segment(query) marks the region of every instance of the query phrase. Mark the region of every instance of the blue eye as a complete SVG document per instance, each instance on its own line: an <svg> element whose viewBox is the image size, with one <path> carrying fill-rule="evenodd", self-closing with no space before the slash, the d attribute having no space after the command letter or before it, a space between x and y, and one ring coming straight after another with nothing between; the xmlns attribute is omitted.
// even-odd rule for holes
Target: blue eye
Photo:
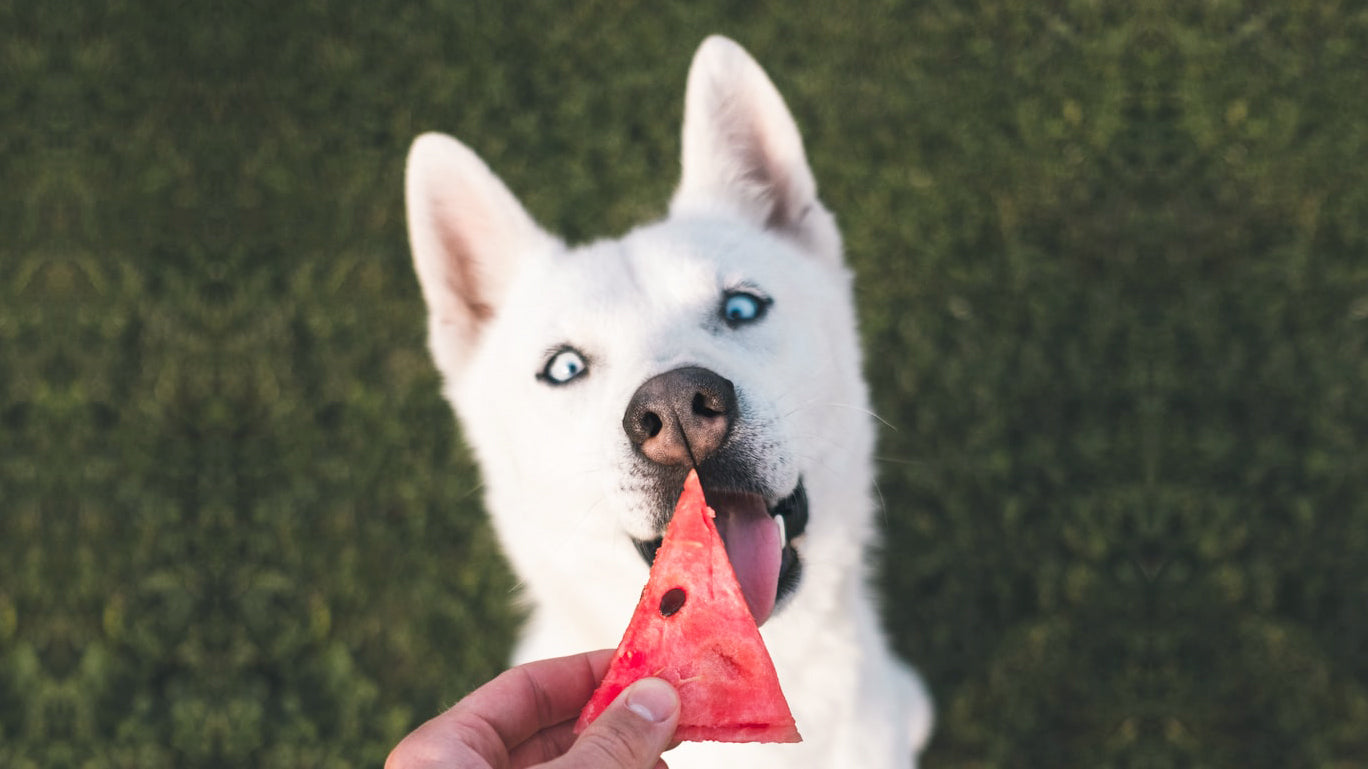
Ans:
<svg viewBox="0 0 1368 769"><path fill-rule="evenodd" d="M738 291L729 293L725 296L721 310L722 319L729 325L735 327L756 321L763 317L770 304L770 300L745 292Z"/></svg>
<svg viewBox="0 0 1368 769"><path fill-rule="evenodd" d="M538 378L552 385L560 385L565 384L587 372L588 364L579 352L571 348L563 348L557 352L548 360Z"/></svg>

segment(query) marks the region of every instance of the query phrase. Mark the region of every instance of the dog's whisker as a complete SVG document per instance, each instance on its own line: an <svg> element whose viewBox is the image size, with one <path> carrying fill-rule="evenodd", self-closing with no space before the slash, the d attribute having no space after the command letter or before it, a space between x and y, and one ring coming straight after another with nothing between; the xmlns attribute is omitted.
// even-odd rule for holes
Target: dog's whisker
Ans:
<svg viewBox="0 0 1368 769"><path fill-rule="evenodd" d="M781 416L788 417L795 415L807 409L818 407L827 407L853 410L867 415L894 432L900 432L899 428L889 420L885 418L871 408L864 406L840 402L823 400L815 398L804 403L795 404L786 411L782 412Z"/></svg>
<svg viewBox="0 0 1368 769"><path fill-rule="evenodd" d="M828 402L821 404L835 408L841 408L853 410L863 413L871 417L891 430L895 432L899 432L898 427L891 422L880 415L871 408L857 405L837 402Z"/></svg>
<svg viewBox="0 0 1368 769"><path fill-rule="evenodd" d="M878 501L878 511L885 527L889 525L888 506L880 484L876 476L873 480L872 486Z"/></svg>
<svg viewBox="0 0 1368 769"><path fill-rule="evenodd" d="M902 457L897 457L885 455L874 455L873 459L878 462L886 464L897 465L926 467L931 465L927 460Z"/></svg>

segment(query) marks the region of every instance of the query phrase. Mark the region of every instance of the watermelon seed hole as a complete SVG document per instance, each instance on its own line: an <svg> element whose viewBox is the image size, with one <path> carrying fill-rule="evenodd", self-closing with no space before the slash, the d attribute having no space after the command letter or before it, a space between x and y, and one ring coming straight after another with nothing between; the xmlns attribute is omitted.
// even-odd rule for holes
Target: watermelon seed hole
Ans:
<svg viewBox="0 0 1368 769"><path fill-rule="evenodd" d="M681 588L677 587L669 590L664 593L661 598L659 609L662 616L668 617L679 611L683 606L686 600L686 592Z"/></svg>

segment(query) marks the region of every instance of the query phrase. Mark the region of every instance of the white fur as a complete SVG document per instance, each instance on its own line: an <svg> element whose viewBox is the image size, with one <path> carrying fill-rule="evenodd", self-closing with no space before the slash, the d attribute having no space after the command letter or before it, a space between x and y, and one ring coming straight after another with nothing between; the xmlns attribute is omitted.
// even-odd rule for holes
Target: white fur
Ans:
<svg viewBox="0 0 1368 769"><path fill-rule="evenodd" d="M742 414L734 435L762 457L759 472L775 489L792 489L801 475L810 501L811 521L798 546L805 566L799 589L761 629L805 742L795 745L685 744L666 756L672 767L910 767L930 733L932 708L919 679L891 655L878 624L864 563L873 530L872 420L860 360L851 288L834 219L820 203L797 128L775 87L748 54L732 41L714 36L702 44L689 74L683 135L683 174L667 218L612 240L572 249L539 229L510 192L471 151L450 137L430 133L416 139L408 160L407 197L413 257L430 311L430 345L450 399L483 470L487 508L528 601L530 619L514 655L515 662L617 645L648 574L630 540L658 535L645 491L630 472L634 455L621 424L624 407L641 382L686 364L708 368L735 383ZM763 321L733 330L717 321L722 293L741 286L761 290L775 301ZM560 345L571 345L589 359L585 377L556 388L535 377Z"/></svg>

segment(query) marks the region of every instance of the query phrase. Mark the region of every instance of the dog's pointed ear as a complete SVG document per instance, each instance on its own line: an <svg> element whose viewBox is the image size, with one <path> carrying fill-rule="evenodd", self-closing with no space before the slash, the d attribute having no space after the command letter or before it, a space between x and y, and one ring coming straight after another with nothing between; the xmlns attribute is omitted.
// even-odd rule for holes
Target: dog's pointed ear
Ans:
<svg viewBox="0 0 1368 769"><path fill-rule="evenodd" d="M696 53L688 77L682 143L682 178L671 204L671 215L728 213L792 239L802 247L839 263L842 243L833 217L818 199L815 180L807 162L800 133L779 92L762 69L741 46L726 37L712 36L705 40Z"/></svg>
<svg viewBox="0 0 1368 769"><path fill-rule="evenodd" d="M440 133L424 133L413 142L406 165L406 204L409 235L415 267L429 311L430 344L440 370L449 377L458 373L484 325L493 314L520 263L533 254L550 252L562 245L543 231L508 189L477 155L459 141Z"/></svg>

